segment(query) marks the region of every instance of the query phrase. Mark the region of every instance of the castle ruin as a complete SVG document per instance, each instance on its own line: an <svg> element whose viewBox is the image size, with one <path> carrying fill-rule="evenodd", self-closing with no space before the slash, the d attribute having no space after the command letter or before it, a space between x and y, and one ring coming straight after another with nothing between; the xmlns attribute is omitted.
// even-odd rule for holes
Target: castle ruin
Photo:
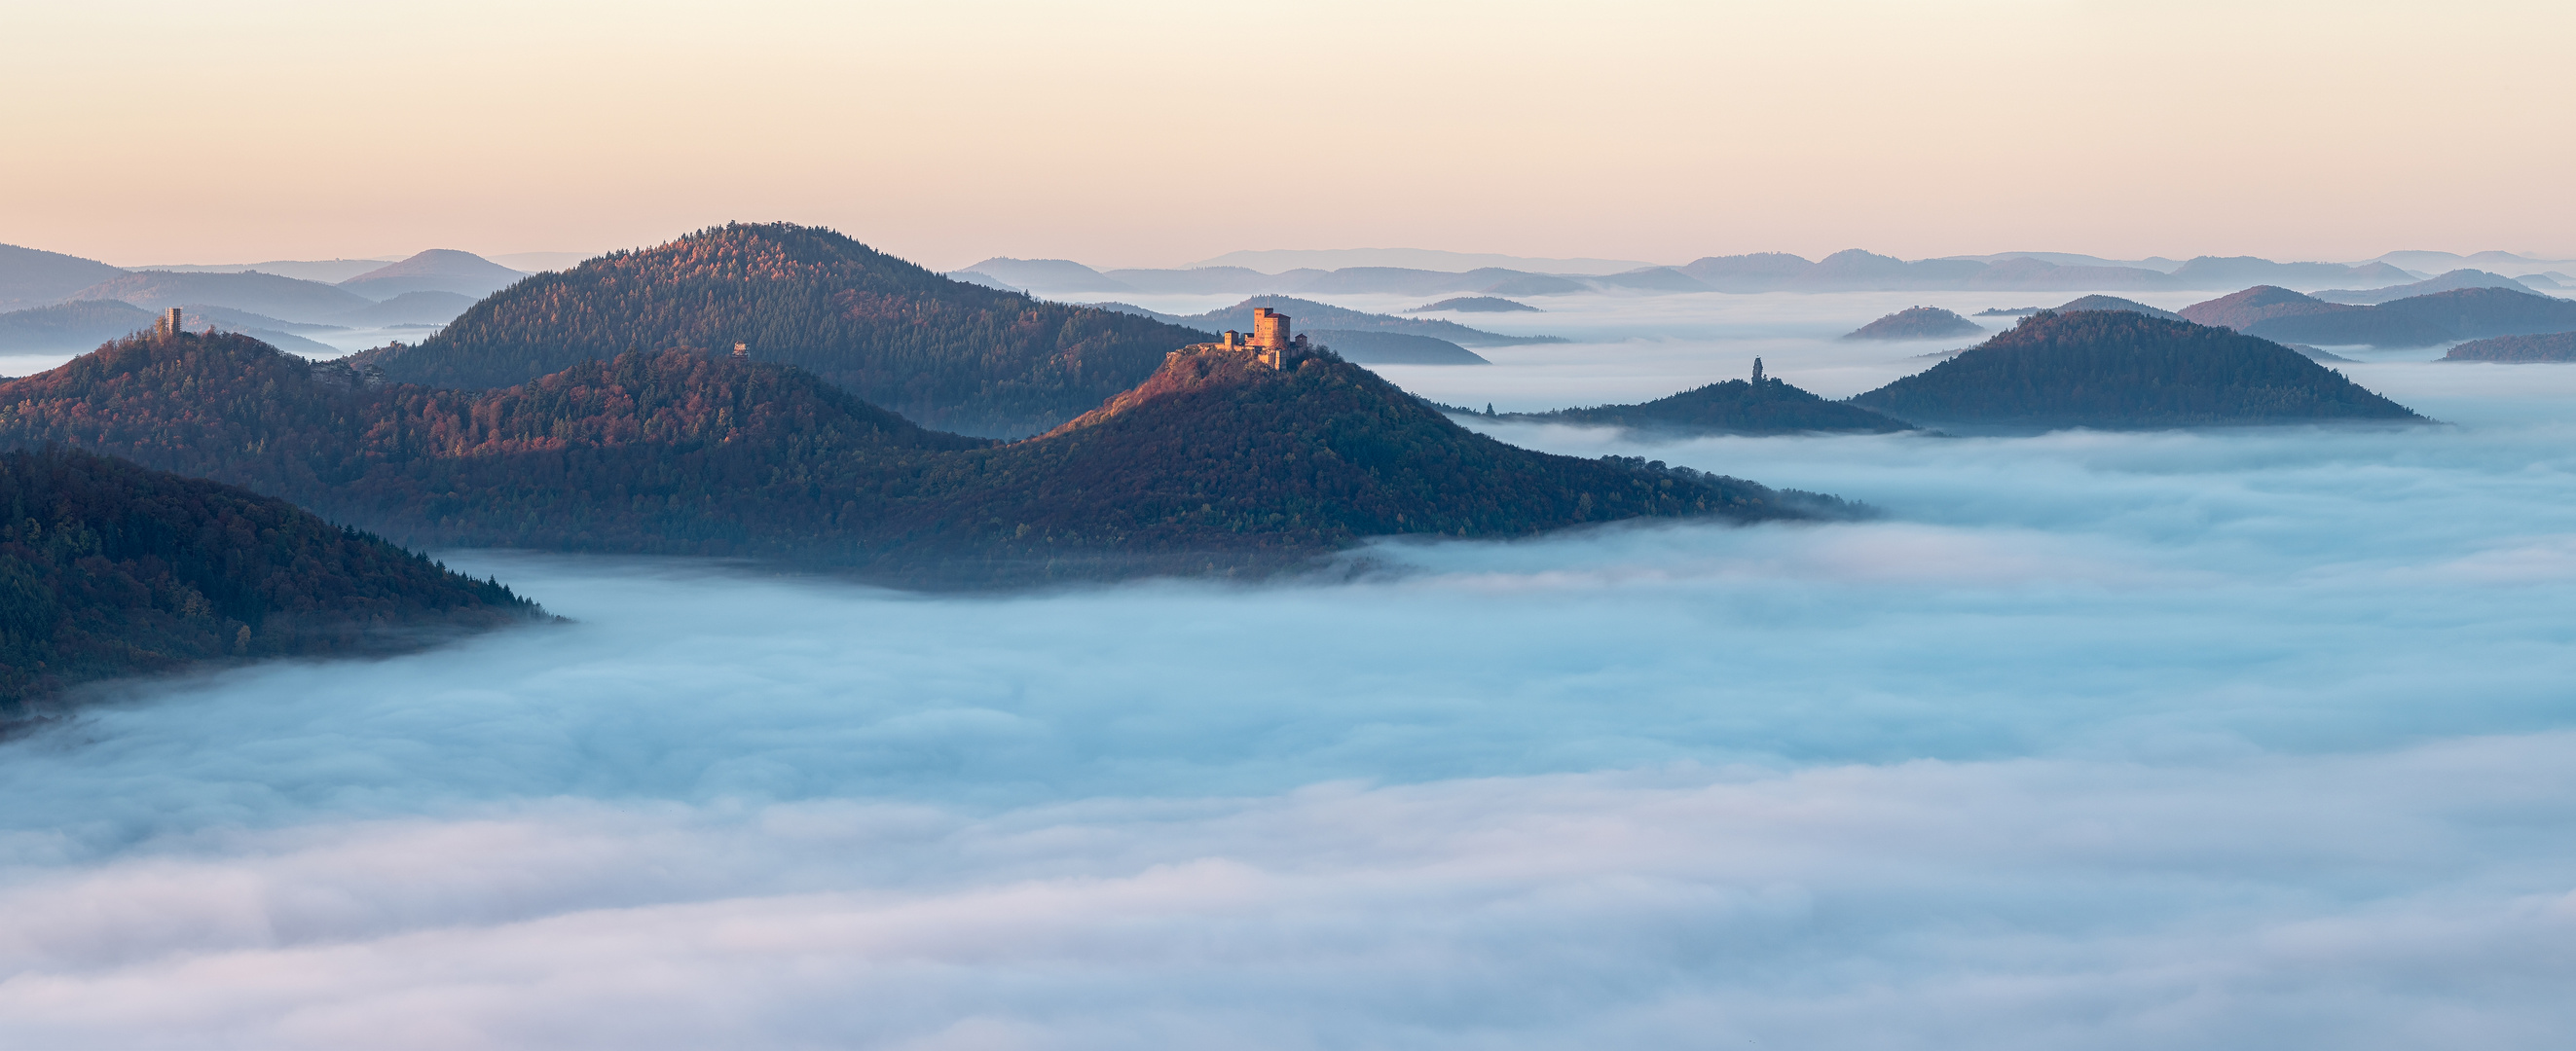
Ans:
<svg viewBox="0 0 2576 1051"><path fill-rule="evenodd" d="M1193 345L1172 353L1209 351L1249 355L1256 363L1275 369L1283 367L1285 353L1293 347L1303 347L1304 337L1291 337L1291 318L1267 306L1254 309L1254 330L1248 337L1233 329L1222 333L1219 342Z"/></svg>

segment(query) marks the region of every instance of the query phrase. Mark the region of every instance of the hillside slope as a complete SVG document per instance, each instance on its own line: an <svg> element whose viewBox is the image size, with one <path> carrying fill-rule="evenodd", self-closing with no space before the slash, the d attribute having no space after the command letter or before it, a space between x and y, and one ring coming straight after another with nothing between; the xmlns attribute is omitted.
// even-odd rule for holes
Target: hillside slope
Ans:
<svg viewBox="0 0 2576 1051"><path fill-rule="evenodd" d="M91 259L12 245L0 244L0 310L48 304L74 298L80 290L123 275L123 269Z"/></svg>
<svg viewBox="0 0 2576 1051"><path fill-rule="evenodd" d="M2555 363L2576 361L2576 331L2555 333L2503 336L2465 342L2451 348L2440 361L2456 361L2507 363Z"/></svg>
<svg viewBox="0 0 2576 1051"><path fill-rule="evenodd" d="M343 529L282 501L81 451L0 453L0 638L0 715L23 715L25 701L80 682L178 668L200 662L401 651L450 635L535 618L537 609L496 582L471 580L366 534Z"/></svg>
<svg viewBox="0 0 2576 1051"><path fill-rule="evenodd" d="M78 350L152 327L157 317L154 313L118 300L81 300L0 313L0 352L21 353Z"/></svg>
<svg viewBox="0 0 2576 1051"><path fill-rule="evenodd" d="M1338 549L1375 533L1511 535L1640 515L1713 515L1743 519L1805 515L1758 485L1558 457L1512 448L1467 432L1364 369L1318 353L1282 369L1214 369L1183 384L1186 365L1207 355L1177 352L1146 382L1051 436L1009 445L926 430L791 366L675 350L590 361L521 386L481 392L368 382L343 363L302 361L238 336L126 339L48 373L0 385L0 446L76 445L251 486L411 543L760 557L865 569L891 579L1052 579L1127 572L1273 566Z"/></svg>
<svg viewBox="0 0 2576 1051"><path fill-rule="evenodd" d="M1906 340L1941 339L1985 334L1985 329L1949 310L1936 307L1914 306L1879 318L1841 337L1845 340Z"/></svg>
<svg viewBox="0 0 2576 1051"><path fill-rule="evenodd" d="M1541 413L1518 413L1497 417L1524 421L1622 427L1651 433L1769 435L1803 433L1890 433L1914 429L1906 422L1851 404L1829 401L1775 377L1763 377L1758 359L1752 380L1727 380L1642 403L1567 409Z"/></svg>
<svg viewBox="0 0 2576 1051"><path fill-rule="evenodd" d="M121 300L151 310L202 304L227 307L294 322L326 322L369 305L373 301L327 284L255 272L225 273L161 271L140 271L125 274L82 289L72 298Z"/></svg>
<svg viewBox="0 0 2576 1051"><path fill-rule="evenodd" d="M2405 297L2373 305L2331 303L2276 287L2260 286L2185 308L2181 315L2197 323L2223 326L2268 339L2312 344L2420 347L2455 340L2576 330L2576 303L2518 288L2479 286Z"/></svg>
<svg viewBox="0 0 2576 1051"><path fill-rule="evenodd" d="M431 249L339 282L336 286L379 302L411 293L433 292L479 298L505 287L528 275L523 272L499 265L472 253L447 249Z"/></svg>
<svg viewBox="0 0 2576 1051"><path fill-rule="evenodd" d="M1927 425L2140 428L2361 420L2423 423L2423 418L2279 344L2228 330L2119 310L2035 314L2012 328L1927 370L1850 399L1853 404Z"/></svg>
<svg viewBox="0 0 2576 1051"><path fill-rule="evenodd" d="M698 231L662 246L589 260L571 270L540 273L478 303L420 345L365 352L352 363L375 366L395 381L477 389L514 385L594 359L678 349L724 351L744 342L758 360L795 365L924 425L965 433L1008 437L1042 431L1149 377L1170 348L1204 340L1207 334L1111 311L1063 305L951 280L822 228L734 224Z"/></svg>

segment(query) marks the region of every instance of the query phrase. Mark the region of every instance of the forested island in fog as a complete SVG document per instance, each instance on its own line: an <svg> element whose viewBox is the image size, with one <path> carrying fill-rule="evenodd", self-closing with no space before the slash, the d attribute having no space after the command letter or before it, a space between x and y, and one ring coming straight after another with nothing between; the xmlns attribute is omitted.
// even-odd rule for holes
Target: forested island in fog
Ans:
<svg viewBox="0 0 2576 1051"><path fill-rule="evenodd" d="M2137 428L2355 421L2422 423L2424 418L2282 345L2234 331L2122 310L2035 314L2005 331L1926 370L1853 398L1850 403L1924 425L2020 428L2080 427Z"/></svg>
<svg viewBox="0 0 2576 1051"><path fill-rule="evenodd" d="M588 361L515 387L477 391L369 381L348 364L299 360L241 335L131 337L51 371L0 385L0 444L68 444L247 486L412 544L751 556L860 569L916 582L1082 579L1150 572L1269 572L1377 535L1509 536L1634 517L1706 516L1743 521L1834 514L1835 502L1737 480L1531 452L1469 432L1368 371L1321 352L1290 354L1280 368L1248 367L1236 352L1183 351L1080 427L1013 444L928 430L791 365L677 349Z"/></svg>
<svg viewBox="0 0 2576 1051"><path fill-rule="evenodd" d="M280 656L329 656L399 652L467 632L536 619L540 611L497 581L474 581L373 536L337 526L279 499L80 451L0 452L0 721L25 715L25 702L84 682L137 673Z"/></svg>

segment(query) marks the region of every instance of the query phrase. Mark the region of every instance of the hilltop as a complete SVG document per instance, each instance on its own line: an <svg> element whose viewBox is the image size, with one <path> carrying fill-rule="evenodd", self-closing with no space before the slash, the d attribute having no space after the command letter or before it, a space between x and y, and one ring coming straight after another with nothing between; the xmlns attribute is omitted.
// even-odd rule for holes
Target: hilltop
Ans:
<svg viewBox="0 0 2576 1051"><path fill-rule="evenodd" d="M1984 334L1985 329L1949 310L1933 307L1915 306L1882 317L1840 338L1847 340L1910 340L1935 339Z"/></svg>
<svg viewBox="0 0 2576 1051"><path fill-rule="evenodd" d="M2462 343L2450 349L2441 360L2509 363L2576 362L2576 331L2553 333L2494 337Z"/></svg>
<svg viewBox="0 0 2576 1051"><path fill-rule="evenodd" d="M2375 305L2331 303L2277 287L2261 286L2188 307L2181 314L2196 323L2222 326L2277 341L2335 345L2363 344L2386 347L2429 346L2449 341L2503 335L2533 334L2576 329L2576 303L2521 289L2473 287L2402 298Z"/></svg>
<svg viewBox="0 0 2576 1051"><path fill-rule="evenodd" d="M338 282L338 287L380 302L411 293L432 292L479 298L507 286L528 275L468 252L446 249L432 249Z"/></svg>
<svg viewBox="0 0 2576 1051"><path fill-rule="evenodd" d="M2484 271L2464 268L2452 270L2426 280L2368 290L2337 289L2315 292L2314 298L2331 302L2372 305L2409 297L2466 288L2496 287L2524 291L2535 290L2525 281ZM2533 278L2544 285L2555 285L2545 277Z"/></svg>
<svg viewBox="0 0 2576 1051"><path fill-rule="evenodd" d="M1495 418L1532 422L1621 427L1643 432L1677 435L1723 434L1764 435L1803 433L1889 433L1914 429L1908 423L1858 406L1826 400L1775 377L1764 377L1757 358L1752 379L1714 383L1644 403L1509 414Z"/></svg>
<svg viewBox="0 0 2576 1051"><path fill-rule="evenodd" d="M253 272L208 272L136 271L106 280L80 290L71 299L117 299L151 310L206 304L242 310L292 322L325 322L371 305L372 300L330 285L276 275Z"/></svg>
<svg viewBox="0 0 2576 1051"><path fill-rule="evenodd" d="M411 649L455 634L535 619L540 611L496 581L474 581L370 535L340 528L281 500L82 451L0 453L0 637L0 716L25 716L27 701L85 681L269 657L385 653Z"/></svg>
<svg viewBox="0 0 2576 1051"><path fill-rule="evenodd" d="M1926 370L1850 399L1852 404L1920 423L2015 428L2144 428L2359 420L2416 423L2424 419L2278 343L2218 328L2121 311L2043 312Z"/></svg>
<svg viewBox="0 0 2576 1051"><path fill-rule="evenodd" d="M2078 297L2052 309L2059 313L2088 310L2107 311L2128 311L2168 320L2186 320L2179 314L2123 298L2097 294Z"/></svg>
<svg viewBox="0 0 2576 1051"><path fill-rule="evenodd" d="M1753 484L1530 452L1472 434L1364 369L1320 352L1300 355L1281 370L1244 368L1241 355L1176 351L1141 385L1051 436L1008 444L927 430L790 365L684 351L640 352L587 362L514 388L478 391L371 383L344 363L301 361L240 336L123 340L48 373L0 384L0 445L57 443L110 452L284 496L407 543L762 557L924 583L1085 579L1139 572L1265 572L1385 534L1508 536L1639 516L1806 517L1808 505Z"/></svg>
<svg viewBox="0 0 2576 1051"><path fill-rule="evenodd" d="M787 224L736 224L698 231L656 248L609 254L567 270L537 274L482 300L419 345L366 352L355 364L376 367L394 381L478 389L512 386L588 361L626 353L684 349L722 352L744 342L759 360L795 365L923 424L966 433L1006 436L1044 431L1149 377L1171 347L1205 340L1206 333L1106 310L1063 305L946 278L828 230Z"/></svg>
<svg viewBox="0 0 2576 1051"><path fill-rule="evenodd" d="M80 290L123 275L123 269L98 261L70 255L0 243L0 309L49 304L77 297Z"/></svg>
<svg viewBox="0 0 2576 1051"><path fill-rule="evenodd" d="M1521 303L1510 299L1491 296L1465 296L1446 299L1409 309L1405 313L1421 313L1442 311L1495 313L1500 312L1543 312L1540 308Z"/></svg>

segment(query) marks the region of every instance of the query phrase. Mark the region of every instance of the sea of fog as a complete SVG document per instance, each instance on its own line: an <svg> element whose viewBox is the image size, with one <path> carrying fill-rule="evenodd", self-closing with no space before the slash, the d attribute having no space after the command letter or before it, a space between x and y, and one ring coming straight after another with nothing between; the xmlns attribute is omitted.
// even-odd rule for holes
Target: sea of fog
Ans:
<svg viewBox="0 0 2576 1051"><path fill-rule="evenodd" d="M2422 351L2342 368L2446 425L2041 436L1716 439L1641 446L1615 433L1493 422L1496 437L1561 453L1637 455L1870 501L1885 518L1835 526L1628 526L1515 543L1379 544L1354 578L1254 586L1169 581L1008 596L918 596L728 563L442 552L451 566L504 579L571 620L387 661L271 665L111 692L72 721L0 747L0 1046L59 1048L1694 1048L2040 1049L2558 1047L2576 1023L2576 500L2576 367L2432 365ZM1431 398L1512 408L1643 398L1765 366L1834 395L1924 366L1936 345L1841 344L1829 338L1920 295L1596 298L1509 321L1584 342L1491 350L1494 367L1384 370Z"/></svg>

